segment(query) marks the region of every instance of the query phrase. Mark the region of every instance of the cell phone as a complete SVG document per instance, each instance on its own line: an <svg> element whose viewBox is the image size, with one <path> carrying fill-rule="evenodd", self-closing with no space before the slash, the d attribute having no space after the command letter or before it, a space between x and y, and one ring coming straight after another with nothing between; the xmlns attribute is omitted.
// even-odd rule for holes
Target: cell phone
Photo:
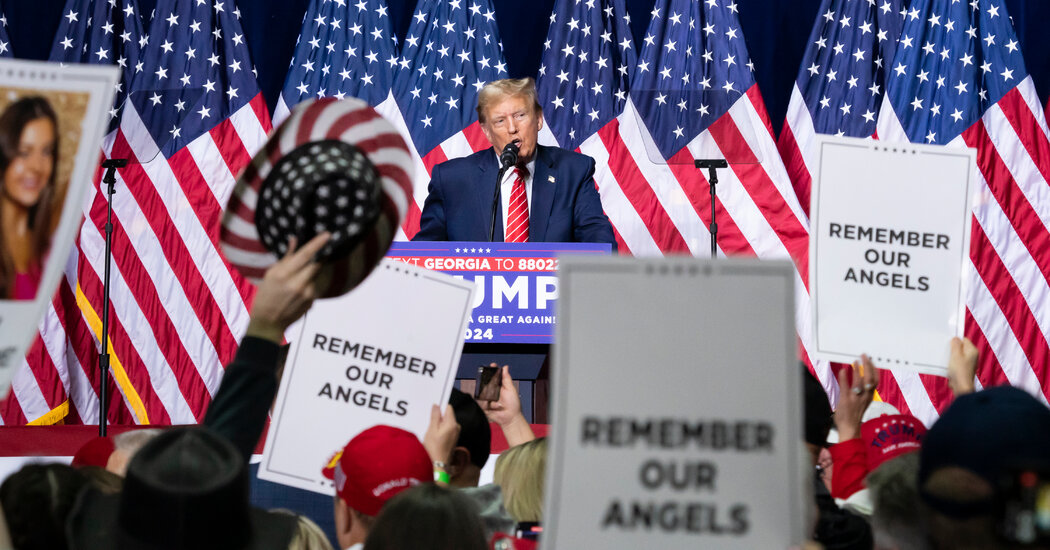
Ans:
<svg viewBox="0 0 1050 550"><path fill-rule="evenodd" d="M516 527L516 532L515 536L520 539L537 541L542 533L543 530L541 525L537 522L519 522Z"/></svg>
<svg viewBox="0 0 1050 550"><path fill-rule="evenodd" d="M1013 469L1000 484L998 491L998 524L1000 535L1009 542L1020 545L1043 544L1050 542L1050 470L1044 467Z"/></svg>
<svg viewBox="0 0 1050 550"><path fill-rule="evenodd" d="M478 366L478 372L474 394L475 399L482 401L498 401L500 396L500 392L502 380L500 373L500 367L484 366Z"/></svg>

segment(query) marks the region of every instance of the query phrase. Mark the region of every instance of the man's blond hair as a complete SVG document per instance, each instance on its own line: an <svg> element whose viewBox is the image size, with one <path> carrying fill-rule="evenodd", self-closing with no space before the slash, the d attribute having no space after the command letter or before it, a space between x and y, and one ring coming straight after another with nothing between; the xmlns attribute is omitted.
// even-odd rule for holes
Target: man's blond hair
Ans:
<svg viewBox="0 0 1050 550"><path fill-rule="evenodd" d="M479 122L486 123L486 111L493 104L506 97L523 97L527 102L531 102L537 112L541 111L534 79L530 77L526 78L497 80L488 83L479 91L477 109Z"/></svg>

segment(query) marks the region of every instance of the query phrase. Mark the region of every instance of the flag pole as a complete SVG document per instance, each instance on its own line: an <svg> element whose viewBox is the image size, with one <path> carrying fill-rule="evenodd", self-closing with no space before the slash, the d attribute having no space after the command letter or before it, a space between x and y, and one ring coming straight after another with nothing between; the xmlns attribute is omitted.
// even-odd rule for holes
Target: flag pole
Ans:
<svg viewBox="0 0 1050 550"><path fill-rule="evenodd" d="M717 173L717 168L727 168L729 163L724 159L695 159L695 167L698 169L708 169L709 173L708 179L709 183L711 208L711 223L709 227L711 238L711 258L717 258L717 235L718 229L716 221L716 210L715 203L716 199Z"/></svg>
<svg viewBox="0 0 1050 550"><path fill-rule="evenodd" d="M98 361L99 367L99 437L105 437L107 433L107 403L108 399L107 382L110 360L108 349L109 310L110 274L112 235L113 226L112 221L112 201L115 190L116 179L115 175L116 169L125 167L128 163L127 159L104 159L101 165L106 171L102 181L107 185L107 220L105 226L105 244L102 325L101 344Z"/></svg>

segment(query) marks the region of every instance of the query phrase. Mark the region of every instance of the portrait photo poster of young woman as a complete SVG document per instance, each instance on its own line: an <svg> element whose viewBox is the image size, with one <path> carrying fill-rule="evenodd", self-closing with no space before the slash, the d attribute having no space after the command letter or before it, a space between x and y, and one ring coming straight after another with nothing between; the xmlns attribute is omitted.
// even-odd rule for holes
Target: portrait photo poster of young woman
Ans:
<svg viewBox="0 0 1050 550"><path fill-rule="evenodd" d="M3 59L0 63L0 158L0 396L7 393L10 383L35 335L58 285L65 275L70 253L83 219L85 198L89 189L98 189L97 173L103 137L109 122L119 72L114 67L81 65L74 66Z"/></svg>

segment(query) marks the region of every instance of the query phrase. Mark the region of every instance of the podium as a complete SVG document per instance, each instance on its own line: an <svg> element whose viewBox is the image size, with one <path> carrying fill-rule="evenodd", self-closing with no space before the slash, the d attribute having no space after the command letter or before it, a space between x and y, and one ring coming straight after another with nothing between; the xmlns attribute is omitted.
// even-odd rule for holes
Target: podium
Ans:
<svg viewBox="0 0 1050 550"><path fill-rule="evenodd" d="M518 387L524 415L531 423L547 423L547 392L549 376L549 351L554 338L557 314L555 308L558 294L557 269L558 256L567 254L606 255L611 254L611 245L596 243L424 242L394 242L386 257L475 282L477 289L470 326L464 335L464 347L457 375L457 385L464 391L472 394L478 367L492 363L510 366L510 372Z"/></svg>

